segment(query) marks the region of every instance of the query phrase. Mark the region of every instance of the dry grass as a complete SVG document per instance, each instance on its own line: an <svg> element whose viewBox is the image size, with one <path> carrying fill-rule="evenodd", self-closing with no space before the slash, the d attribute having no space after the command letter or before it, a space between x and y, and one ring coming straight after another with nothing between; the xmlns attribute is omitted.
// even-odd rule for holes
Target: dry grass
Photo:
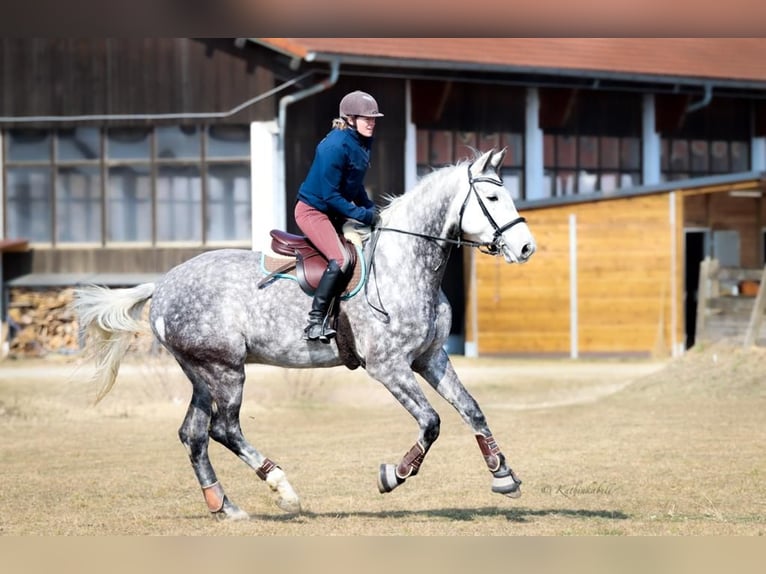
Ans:
<svg viewBox="0 0 766 574"><path fill-rule="evenodd" d="M267 487L238 459L214 443L210 453L229 496L252 515L250 522L222 523L211 520L176 432L189 400L189 387L177 366L161 361L125 364L112 393L96 407L88 405L95 395L71 360L6 361L0 364L0 479L3 485L4 512L0 516L0 534L101 535L113 534L202 535L762 535L766 529L766 445L763 428L766 403L765 352L721 345L690 353L667 364L653 362L483 359L455 358L457 369L486 412L498 441L524 482L522 498L513 501L490 493L490 479L472 435L450 407L428 389L428 395L442 416L442 434L417 476L392 493L380 496L375 485L380 462L397 462L417 437L414 423L402 408L361 370L290 371L260 366L249 367L242 423L245 433L264 453L282 465L303 501L304 513L289 519L274 505Z"/></svg>

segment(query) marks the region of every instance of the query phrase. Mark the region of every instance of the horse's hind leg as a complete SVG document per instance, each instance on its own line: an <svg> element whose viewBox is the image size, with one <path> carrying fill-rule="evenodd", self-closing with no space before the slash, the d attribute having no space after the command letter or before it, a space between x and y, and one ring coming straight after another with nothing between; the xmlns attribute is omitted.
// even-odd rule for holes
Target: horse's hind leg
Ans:
<svg viewBox="0 0 766 574"><path fill-rule="evenodd" d="M206 386L192 379L193 389L192 398L183 422L179 430L179 439L186 449L190 459L194 472L202 490L208 508L215 516L235 519L243 519L249 516L231 502L225 494L213 468L208 453L209 429L212 416L212 399Z"/></svg>
<svg viewBox="0 0 766 574"><path fill-rule="evenodd" d="M292 513L301 510L298 498L281 469L251 446L242 435L239 418L245 374L243 365L236 368L227 365L212 363L201 364L178 360L182 368L192 383L194 392L187 415L179 431L180 440L187 448L193 468L202 489L204 497L209 509L215 516L232 519L248 518L247 514L241 510L229 500L216 476L207 452L209 436L233 452L255 470L257 475L279 496L277 503L282 509Z"/></svg>
<svg viewBox="0 0 766 574"><path fill-rule="evenodd" d="M242 371L241 382L236 385L222 385L218 387L219 392L214 392L214 407L210 432L212 438L230 450L247 464L254 469L258 477L265 481L269 487L277 496L276 503L284 511L292 514L299 513L301 509L299 498L287 479L283 470L272 461L261 454L246 440L242 432L239 420L244 382L244 371Z"/></svg>
<svg viewBox="0 0 766 574"><path fill-rule="evenodd" d="M506 458L500 450L491 432L481 408L459 379L446 352L440 348L433 355L423 357L413 365L413 369L417 372L446 400L456 409L466 423L472 428L485 461L493 476L492 491L514 498L521 496L521 481L507 463Z"/></svg>

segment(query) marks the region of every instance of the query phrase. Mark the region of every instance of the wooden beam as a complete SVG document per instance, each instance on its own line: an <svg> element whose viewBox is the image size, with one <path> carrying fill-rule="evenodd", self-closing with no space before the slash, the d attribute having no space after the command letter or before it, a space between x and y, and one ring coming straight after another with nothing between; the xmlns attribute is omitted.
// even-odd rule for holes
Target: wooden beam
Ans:
<svg viewBox="0 0 766 574"><path fill-rule="evenodd" d="M705 328L705 322L708 300L710 296L709 282L710 266L710 258L706 256L700 265L698 284L698 291L696 313L695 336L695 343L702 342ZM687 292L687 297L690 295Z"/></svg>
<svg viewBox="0 0 766 574"><path fill-rule="evenodd" d="M763 191L765 186L763 179L752 179L735 183L682 189L676 190L681 192L684 196L691 195L697 195L736 191Z"/></svg>

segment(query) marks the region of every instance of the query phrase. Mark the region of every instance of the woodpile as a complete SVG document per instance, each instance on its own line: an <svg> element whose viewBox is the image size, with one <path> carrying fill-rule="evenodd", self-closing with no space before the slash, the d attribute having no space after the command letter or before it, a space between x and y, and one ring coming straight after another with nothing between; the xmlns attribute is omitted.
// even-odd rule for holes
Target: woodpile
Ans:
<svg viewBox="0 0 766 574"><path fill-rule="evenodd" d="M74 289L40 289L14 288L10 290L8 315L10 326L10 357L41 357L53 352L60 353L73 353L79 349L78 326L75 315L70 306Z"/></svg>
<svg viewBox="0 0 766 574"><path fill-rule="evenodd" d="M74 288L10 288L9 293L9 306L8 310L9 328L9 358L22 358L43 357L50 354L78 354L84 345L75 313L71 306L74 292ZM150 336L136 336L130 352L139 352L156 351L158 347ZM148 314L148 304L143 311Z"/></svg>

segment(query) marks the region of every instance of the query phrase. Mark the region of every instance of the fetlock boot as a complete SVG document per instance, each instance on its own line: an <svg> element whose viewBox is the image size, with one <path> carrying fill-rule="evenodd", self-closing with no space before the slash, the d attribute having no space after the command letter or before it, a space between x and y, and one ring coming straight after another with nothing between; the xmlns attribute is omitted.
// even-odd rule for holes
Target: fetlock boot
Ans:
<svg viewBox="0 0 766 574"><path fill-rule="evenodd" d="M335 260L331 260L320 281L315 291L311 309L308 315L308 324L304 331L304 340L320 340L327 343L337 334L330 324L332 319L328 315L338 284L343 278L343 273Z"/></svg>

